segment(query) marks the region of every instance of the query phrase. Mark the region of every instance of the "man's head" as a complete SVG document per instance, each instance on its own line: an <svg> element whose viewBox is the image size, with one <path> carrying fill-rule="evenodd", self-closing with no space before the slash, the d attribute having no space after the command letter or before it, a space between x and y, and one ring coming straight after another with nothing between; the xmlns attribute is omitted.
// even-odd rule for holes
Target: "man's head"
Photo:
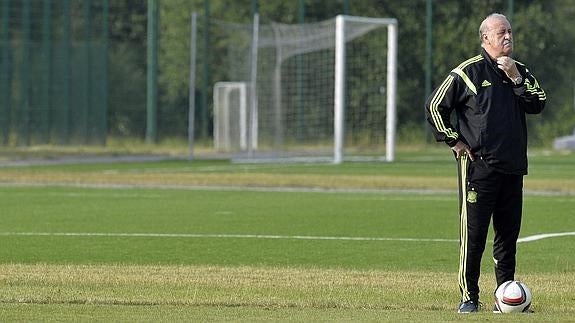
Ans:
<svg viewBox="0 0 575 323"><path fill-rule="evenodd" d="M481 45L493 59L503 56L510 56L513 51L513 41L511 25L505 16L497 13L493 13L485 18L481 24L479 30Z"/></svg>

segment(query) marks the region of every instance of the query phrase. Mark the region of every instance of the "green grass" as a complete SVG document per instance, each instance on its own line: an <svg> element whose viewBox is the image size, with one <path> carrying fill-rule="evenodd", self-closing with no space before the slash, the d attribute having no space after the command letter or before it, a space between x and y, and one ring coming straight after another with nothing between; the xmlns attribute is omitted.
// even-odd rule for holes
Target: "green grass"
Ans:
<svg viewBox="0 0 575 323"><path fill-rule="evenodd" d="M446 270L453 264L453 254L457 252L457 201L454 194L285 192L155 189L66 188L61 187L0 187L0 202L3 207L3 226L12 232L73 233L128 233L258 235L284 236L440 239L453 240L436 242L422 241L373 241L227 238L207 237L190 238L182 237L55 236L3 236L0 258L3 262L26 263L140 263L243 265L261 264L358 268L396 270ZM565 231L565 228L575 228L575 200L562 196L526 196L523 235ZM569 257L547 252L559 241L572 242L570 236L530 243L538 246L536 261L524 260L531 270L544 271L570 268ZM568 268L548 267L549 263L558 263ZM529 242L519 248L531 248Z"/></svg>
<svg viewBox="0 0 575 323"><path fill-rule="evenodd" d="M6 226L17 232L81 232L114 233L223 234L340 237L432 238L451 239L457 236L456 224L452 222L456 201L446 195L433 195L288 192L168 190L134 189L88 189L11 187L0 189L3 211L12 216L3 220ZM5 236L2 244L8 247L0 249L0 258L12 262L108 262L209 264L236 265L261 263L275 265L313 265L359 267L428 267L423 258L418 265L407 259L411 264L401 264L405 249L402 241L340 241L275 239L108 237ZM440 242L412 250L421 255L429 249L439 250L449 245L455 251L456 243ZM427 206L439 211L422 218L420 207L414 201L428 200ZM388 249L388 256L401 262L385 260L378 256L382 247ZM438 223L436 232L426 232L425 228ZM409 243L414 246L426 244L415 242ZM51 246L40 252L40 246Z"/></svg>
<svg viewBox="0 0 575 323"><path fill-rule="evenodd" d="M444 152L404 153L397 163L371 163L263 165L234 164L224 161L173 161L142 163L91 163L0 168L0 319L8 321L96 321L246 321L269 320L294 321L460 321L462 317L453 312L457 302L458 219L453 160ZM466 320L569 321L575 313L575 253L575 236L564 236L519 244L517 277L527 282L534 292L535 315L497 316L485 311ZM538 152L531 157L531 174L527 178L522 237L545 233L575 231L575 155ZM490 310L493 279L489 244L482 266L483 301Z"/></svg>

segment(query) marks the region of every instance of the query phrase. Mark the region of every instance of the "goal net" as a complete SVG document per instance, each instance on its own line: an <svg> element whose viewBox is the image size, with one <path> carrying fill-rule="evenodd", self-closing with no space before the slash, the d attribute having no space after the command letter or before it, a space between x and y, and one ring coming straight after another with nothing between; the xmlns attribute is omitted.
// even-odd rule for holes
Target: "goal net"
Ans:
<svg viewBox="0 0 575 323"><path fill-rule="evenodd" d="M213 23L214 29L221 28L220 35L226 35L226 29L235 34L225 53L228 58L234 58L228 73L214 89L214 143L217 149L230 151L237 160L248 161L331 161L338 163L350 159L361 159L394 161L395 119L397 20L343 16L316 23L290 25L275 23L260 25L256 15L253 26L244 26Z"/></svg>

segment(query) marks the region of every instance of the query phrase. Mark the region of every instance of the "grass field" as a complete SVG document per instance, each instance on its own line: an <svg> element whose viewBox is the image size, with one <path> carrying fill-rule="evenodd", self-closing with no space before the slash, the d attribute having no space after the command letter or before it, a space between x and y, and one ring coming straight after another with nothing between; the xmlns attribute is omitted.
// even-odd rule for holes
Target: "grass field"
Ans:
<svg viewBox="0 0 575 323"><path fill-rule="evenodd" d="M458 219L454 163L446 151L402 152L397 163L291 164L235 164L224 161L172 161L107 163L15 163L0 169L0 320L81 321L230 321L280 320L285 321L459 321L463 318L454 311L457 304ZM570 321L575 314L575 173L575 154L536 152L531 158L531 172L525 183L525 211L518 258L517 278L524 280L533 289L535 315L495 315L491 313L493 278L489 244L484 258L481 284L486 311L465 319L503 321ZM538 239L538 235L566 233L567 235Z"/></svg>

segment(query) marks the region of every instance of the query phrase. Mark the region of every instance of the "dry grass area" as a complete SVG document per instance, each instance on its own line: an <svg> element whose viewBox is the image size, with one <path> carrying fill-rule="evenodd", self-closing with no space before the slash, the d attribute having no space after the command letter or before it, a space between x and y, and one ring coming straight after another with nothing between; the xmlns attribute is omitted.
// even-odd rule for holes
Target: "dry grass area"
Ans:
<svg viewBox="0 0 575 323"><path fill-rule="evenodd" d="M318 188L331 189L400 189L404 188L419 189L455 189L453 178L430 178L407 176L364 176L342 175L278 174L268 174L198 173L116 173L88 172L76 173L52 171L48 173L35 172L9 171L5 170L0 173L0 183L27 184L90 185L126 185L158 187L163 186L183 187L188 186L283 187Z"/></svg>
<svg viewBox="0 0 575 323"><path fill-rule="evenodd" d="M281 174L261 173L190 173L159 172L147 173L110 173L94 171L74 172L57 171L43 172L4 169L0 174L0 183L7 184L56 185L93 185L116 186L161 187L170 187L174 188L191 187L227 186L232 187L268 187L291 188L383 190L388 189L451 190L457 190L455 177L436 177L377 175L368 176L356 175ZM568 194L575 195L575 179L568 178L559 180L555 179L536 179L527 177L525 181L525 190L530 191Z"/></svg>
<svg viewBox="0 0 575 323"><path fill-rule="evenodd" d="M354 271L327 269L316 269L241 267L179 266L62 265L0 265L0 282L3 292L0 297L2 303L47 303L149 305L191 305L280 307L353 308L388 308L401 307L401 303L425 294L442 294L443 287L449 285L451 278L444 274L364 271ZM437 307L436 302L420 303L424 307ZM412 289L410 284L415 281L419 282L417 290Z"/></svg>
<svg viewBox="0 0 575 323"><path fill-rule="evenodd" d="M454 308L453 300L457 298L454 273L430 272L359 271L349 270L308 268L217 267L213 266L145 266L123 265L95 265L1 264L0 269L0 304L58 304L212 306L235 307L240 306L269 308L364 309L393 310L408 308L418 311L450 311ZM575 313L575 273L561 273L529 274L522 278L529 282L535 296L534 307L545 312L565 313ZM483 280L491 282L493 277L485 273ZM490 286L484 285L483 290L490 290ZM484 296L486 302L490 302L489 296Z"/></svg>
<svg viewBox="0 0 575 323"><path fill-rule="evenodd" d="M223 168L216 162L218 166L209 171L200 170L191 164L180 167L147 169L146 162L128 171L121 171L112 164L109 170L84 168L80 170L72 171L65 167L0 167L0 184L74 185L133 186L164 187L224 186L237 187L259 187L378 190L397 189L440 190L457 190L456 166L445 147L429 148L404 146L399 149L404 159L393 164L392 171L380 165L363 172L339 172L337 166L314 173L313 166L301 168L304 172L274 172L281 164L274 164L276 168L267 168L263 165L263 171L257 164L245 167L233 163ZM90 161L106 164L115 160L119 162L124 157L144 161L148 158L169 158L181 159L186 157L186 145L145 145L128 142L126 143L111 143L106 147L52 147L6 148L0 149L0 163L35 161L39 165L65 162L68 157L80 163ZM575 179L572 175L572 154L542 151L538 151L530 157L532 175L525 177L525 191L545 192L575 195ZM442 164L443 173L433 169ZM100 162L100 157L109 160Z"/></svg>

